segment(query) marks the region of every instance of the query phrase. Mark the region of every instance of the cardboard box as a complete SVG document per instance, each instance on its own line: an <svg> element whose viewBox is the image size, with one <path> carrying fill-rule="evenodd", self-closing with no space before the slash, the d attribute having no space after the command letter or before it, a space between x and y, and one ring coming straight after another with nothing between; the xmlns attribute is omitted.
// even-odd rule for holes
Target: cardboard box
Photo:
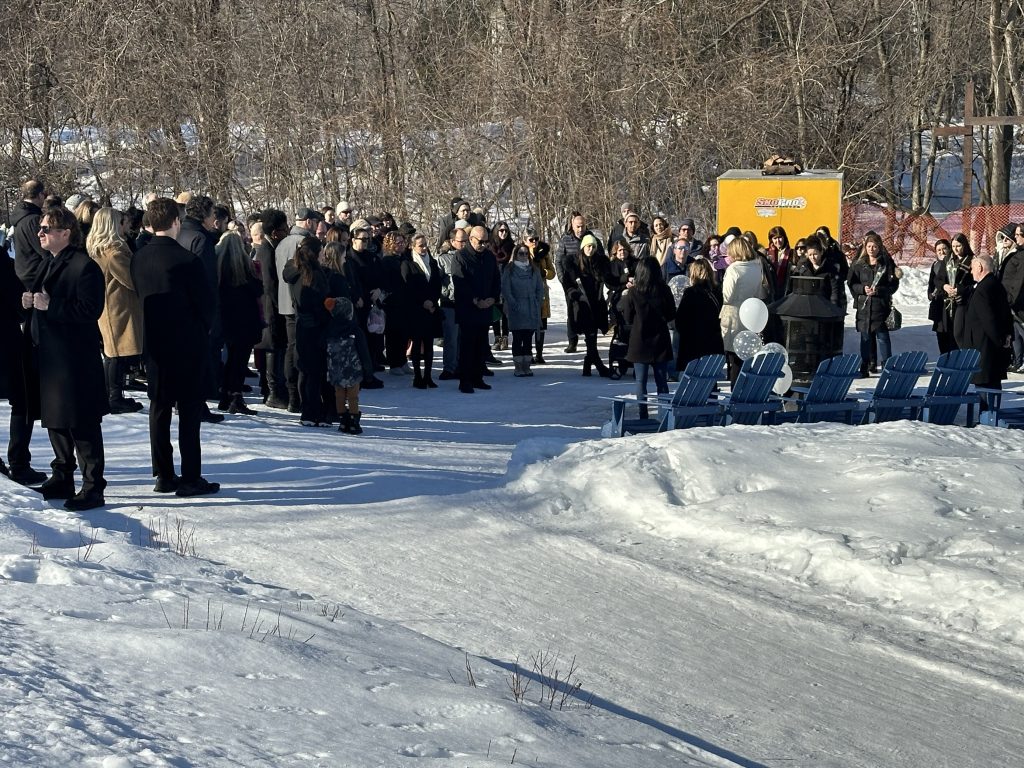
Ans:
<svg viewBox="0 0 1024 768"><path fill-rule="evenodd" d="M732 226L753 231L762 245L768 246L768 231L775 226L783 226L791 243L814 232L821 225L828 226L833 238L840 240L843 185L843 173L829 170L810 170L793 176L763 175L760 170L729 170L717 179L717 230L719 235Z"/></svg>

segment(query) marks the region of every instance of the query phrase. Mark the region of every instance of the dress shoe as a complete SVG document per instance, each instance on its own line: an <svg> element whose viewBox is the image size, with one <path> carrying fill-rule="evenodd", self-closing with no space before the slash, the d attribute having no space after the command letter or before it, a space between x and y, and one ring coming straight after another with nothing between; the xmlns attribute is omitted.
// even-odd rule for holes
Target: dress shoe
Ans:
<svg viewBox="0 0 1024 768"><path fill-rule="evenodd" d="M239 393L234 395L230 404L228 407L228 412L232 414L253 415L257 415L258 412L248 407L244 400L242 395Z"/></svg>
<svg viewBox="0 0 1024 768"><path fill-rule="evenodd" d="M207 409L204 413L201 414L201 421L207 423L218 423L223 422L225 417L221 414L217 414Z"/></svg>
<svg viewBox="0 0 1024 768"><path fill-rule="evenodd" d="M102 493L95 490L79 492L64 502L64 508L70 511L83 511L105 506L105 501Z"/></svg>
<svg viewBox="0 0 1024 768"><path fill-rule="evenodd" d="M424 380L425 384L428 389L439 387L432 378L428 376Z"/></svg>
<svg viewBox="0 0 1024 768"><path fill-rule="evenodd" d="M480 380L473 382L473 387L478 389L487 390L492 390L492 385L488 384L481 378Z"/></svg>
<svg viewBox="0 0 1024 768"><path fill-rule="evenodd" d="M486 364L498 367L502 366L503 362L499 360L492 355L484 359Z"/></svg>
<svg viewBox="0 0 1024 768"><path fill-rule="evenodd" d="M110 413L115 415L118 414L132 413L137 412L143 409L143 404L133 399L125 398L119 398L109 402Z"/></svg>
<svg viewBox="0 0 1024 768"><path fill-rule="evenodd" d="M193 481L180 481L175 494L179 497L189 497L216 494L220 489L219 483L208 481L201 477Z"/></svg>
<svg viewBox="0 0 1024 768"><path fill-rule="evenodd" d="M69 480L57 480L51 477L42 484L38 489L44 499L51 500L63 500L72 498L75 494L74 484Z"/></svg>
<svg viewBox="0 0 1024 768"><path fill-rule="evenodd" d="M361 383L361 389L380 389L384 387L384 382L375 376L371 377L372 378L364 379Z"/></svg>
<svg viewBox="0 0 1024 768"><path fill-rule="evenodd" d="M460 384L459 391L463 393L470 394L474 393L474 387L468 384Z"/></svg>
<svg viewBox="0 0 1024 768"><path fill-rule="evenodd" d="M454 380L458 378L456 374L448 371L443 370L439 375L438 379L442 381Z"/></svg>
<svg viewBox="0 0 1024 768"><path fill-rule="evenodd" d="M46 473L34 470L30 467L24 468L10 468L6 473L11 480L22 485L29 486L34 486L44 482L48 476Z"/></svg>
<svg viewBox="0 0 1024 768"><path fill-rule="evenodd" d="M176 492L180 484L180 478L176 475L169 477L158 477L154 487L154 492L163 494Z"/></svg>
<svg viewBox="0 0 1024 768"><path fill-rule="evenodd" d="M489 369L485 367L482 373L482 376L487 377L492 377L495 375L494 372Z"/></svg>
<svg viewBox="0 0 1024 768"><path fill-rule="evenodd" d="M577 344L568 344L564 349L564 353L573 353L577 352Z"/></svg>

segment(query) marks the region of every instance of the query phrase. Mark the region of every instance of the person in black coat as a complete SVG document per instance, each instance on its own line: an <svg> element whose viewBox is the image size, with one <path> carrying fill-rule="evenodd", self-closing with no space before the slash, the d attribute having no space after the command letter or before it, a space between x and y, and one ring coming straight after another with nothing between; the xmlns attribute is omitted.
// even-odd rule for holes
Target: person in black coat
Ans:
<svg viewBox="0 0 1024 768"><path fill-rule="evenodd" d="M289 286L295 311L295 338L301 397L300 424L310 427L330 427L324 399L327 370L327 342L326 333L332 317L324 302L328 298L343 295L347 288L332 280L333 272L322 267L319 261L322 245L316 237L308 236L302 240L292 261L286 265L282 277Z"/></svg>
<svg viewBox="0 0 1024 768"><path fill-rule="evenodd" d="M400 375L408 374L411 370L406 353L411 335L410 302L405 281L403 277L403 270L410 259L406 238L398 232L389 232L384 235L382 243L382 255L378 265L379 286L383 292L381 301L386 317L384 335L386 363L391 374Z"/></svg>
<svg viewBox="0 0 1024 768"><path fill-rule="evenodd" d="M492 316L492 310L500 293L500 278L494 257L487 251L488 239L487 229L482 226L474 226L470 233L469 244L459 251L452 265L451 277L454 289L456 322L459 326L459 360L460 392L472 393L477 389L490 390L491 386L484 381L485 363L488 331Z"/></svg>
<svg viewBox="0 0 1024 768"><path fill-rule="evenodd" d="M850 266L848 283L856 307L856 327L861 335L860 349L862 360L861 376L866 377L869 371L874 373L878 365L883 365L891 353L891 341L886 322L892 309L892 296L899 288L900 272L887 254L878 235L872 233L865 238L864 253ZM877 341L878 359L873 359Z"/></svg>
<svg viewBox="0 0 1024 768"><path fill-rule="evenodd" d="M258 413L247 407L242 394L250 356L255 344L261 339L263 327L258 303L263 291L262 283L256 275L239 232L229 231L223 235L217 246L219 281L219 307L222 337L227 349L223 380L225 393L219 406L233 414L254 415Z"/></svg>
<svg viewBox="0 0 1024 768"><path fill-rule="evenodd" d="M176 492L178 496L193 496L217 493L219 484L205 480L201 474L200 428L205 402L204 372L209 358L209 329L214 321L215 301L202 259L176 242L180 227L179 205L169 198L157 198L148 204L147 212L155 237L132 258L132 278L142 304L143 326L143 353L147 368L148 394L151 401L149 420L153 475L158 479L153 490L159 493ZM171 415L176 404L179 418L180 477L175 473L170 435Z"/></svg>
<svg viewBox="0 0 1024 768"><path fill-rule="evenodd" d="M207 399L218 399L221 395L222 368L221 355L223 340L220 325L220 315L216 305L218 298L218 284L216 242L216 205L212 199L204 195L192 197L186 205L186 215L183 219L176 240L184 247L201 259L214 304L213 320L209 332L209 364L204 372L206 387L205 395ZM221 421L223 416L209 413L209 409L204 405L204 420L215 422Z"/></svg>
<svg viewBox="0 0 1024 768"><path fill-rule="evenodd" d="M792 274L801 277L822 277L820 284L821 295L832 303L841 308L846 305L843 299L845 292L845 288L839 273L839 268L836 262L825 259L825 248L819 237L815 235L811 235L804 240L803 251L804 257L795 267Z"/></svg>
<svg viewBox="0 0 1024 768"><path fill-rule="evenodd" d="M977 349L980 353L980 369L971 380L976 386L997 389L1002 389L1002 380L1006 378L1010 358L1013 329L1012 315L1006 293L993 271L993 263L989 256L975 256L971 262L971 274L976 283L965 310L956 314L956 338L960 347ZM985 410L986 402L983 395L981 407Z"/></svg>
<svg viewBox="0 0 1024 768"><path fill-rule="evenodd" d="M612 372L602 361L597 348L597 334L607 332L609 325L609 316L603 285L607 272L607 262L595 237L588 234L581 241L580 251L574 259L565 262L561 276L562 285L566 293L569 314L574 330L585 338L586 350L583 365L583 376L591 376L591 366L596 367L601 377L612 377Z"/></svg>
<svg viewBox="0 0 1024 768"><path fill-rule="evenodd" d="M667 373L668 363L672 358L672 339L668 324L674 320L676 306L671 290L665 281L661 266L655 257L647 256L638 261L635 279L623 294L618 305L626 324L630 326L629 340L626 359L633 363L636 374L636 395L641 404L639 408L641 418L647 418L648 409L645 402L649 373L653 369L657 393L664 394L668 393Z"/></svg>
<svg viewBox="0 0 1024 768"><path fill-rule="evenodd" d="M257 346L265 352L267 384L268 391L265 403L268 407L284 410L288 409L289 399L285 369L285 355L287 347L287 335L285 318L279 313L279 277L276 261L276 246L287 236L289 229L285 213L279 209L269 208L262 212L260 217L263 228L263 240L256 248L255 259L262 284L262 316L265 323L261 338Z"/></svg>
<svg viewBox="0 0 1024 768"><path fill-rule="evenodd" d="M951 242L942 238L935 243L936 260L932 264L929 274L928 289L929 307L928 318L932 320L940 355L958 348L955 338L955 314L965 307L973 286L973 281L970 271L970 254L965 260L953 254Z"/></svg>
<svg viewBox="0 0 1024 768"><path fill-rule="evenodd" d="M409 327L412 343L411 359L414 371L413 386L420 389L437 388L432 376L433 347L434 339L441 335L441 312L439 307L442 285L440 266L429 252L426 236L419 234L413 236L410 259L401 264L401 277L405 285L405 292L408 303Z"/></svg>
<svg viewBox="0 0 1024 768"><path fill-rule="evenodd" d="M10 276L16 278L9 288L17 297L11 307L11 311L20 311L20 295L25 291L30 291L38 276L41 267L49 260L49 256L41 246L38 236L41 207L45 199L45 188L42 182L33 179L25 182L21 188L23 200L12 214L14 259ZM8 447L9 475L13 481L26 485L36 485L46 480L47 474L32 469L30 447L35 417L30 415L23 355L19 352L8 371L10 388L8 397L11 405L10 431Z"/></svg>
<svg viewBox="0 0 1024 768"><path fill-rule="evenodd" d="M554 264L557 279L564 289L566 282L563 275L568 267L578 260L583 239L589 235L593 238L596 245L597 252L603 256L605 252L597 239L587 227L586 218L578 212L572 212L569 221L569 228L563 233L555 247ZM574 320L570 312L566 322L568 343L564 351L569 354L577 351L579 332L574 325ZM568 294L566 298L568 304Z"/></svg>
<svg viewBox="0 0 1024 768"><path fill-rule="evenodd" d="M80 511L104 506L104 454L101 419L110 410L99 350L101 346L98 321L104 306L104 277L99 265L83 250L80 227L73 214L63 207L45 209L39 228L40 244L51 256L39 271L31 289L22 294L22 307L29 312L24 328L27 350L33 358L26 368L38 373L37 387L28 386L30 410L34 404L49 435L55 456L50 477L39 488L45 499L64 499L66 509ZM83 488L75 494L74 471L80 464Z"/></svg>
<svg viewBox="0 0 1024 768"><path fill-rule="evenodd" d="M681 373L689 362L709 354L726 354L721 331L720 313L722 306L722 295L716 281L716 272L711 262L705 259L697 259L688 268L689 285L684 291L676 310L675 325L680 340L676 363L677 370Z"/></svg>

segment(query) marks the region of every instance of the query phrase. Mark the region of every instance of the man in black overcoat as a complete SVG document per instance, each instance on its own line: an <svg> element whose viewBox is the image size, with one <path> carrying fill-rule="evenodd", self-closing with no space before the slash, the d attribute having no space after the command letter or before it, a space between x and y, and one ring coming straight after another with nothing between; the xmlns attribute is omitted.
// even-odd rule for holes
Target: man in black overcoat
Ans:
<svg viewBox="0 0 1024 768"><path fill-rule="evenodd" d="M264 323L263 336L257 348L265 350L268 393L265 403L269 408L288 409L289 397L285 372L285 356L287 345L287 335L285 319L279 312L279 271L276 265L276 247L288 234L287 216L279 209L269 208L261 213L264 236L262 242L256 249L255 258L259 266L263 289L262 302Z"/></svg>
<svg viewBox="0 0 1024 768"><path fill-rule="evenodd" d="M185 215L176 238L178 243L201 259L207 282L211 290L213 306L213 315L209 330L208 354L209 364L203 372L206 399L221 399L222 366L221 355L223 340L220 324L217 259L215 247L218 238L216 205L212 199L204 195L191 196L185 206ZM221 415L212 413L204 401L202 419L210 423L219 423L225 418Z"/></svg>
<svg viewBox="0 0 1024 768"><path fill-rule="evenodd" d="M157 198L149 204L147 211L154 235L150 243L136 253L131 264L132 279L142 304L143 326L143 352L147 367L148 393L150 400L150 433L153 473L157 480L154 490L159 493L175 492L179 496L193 496L217 493L220 484L207 481L201 475L200 427L205 401L203 374L208 364L209 329L215 312L214 300L201 258L180 245L176 240L181 224L177 203L168 198ZM176 403L179 416L180 477L175 473L170 434L171 415Z"/></svg>
<svg viewBox="0 0 1024 768"><path fill-rule="evenodd" d="M11 215L14 228L13 240L15 259L11 265L4 255L3 283L5 300L8 295L15 295L14 303L5 307L5 312L18 313L19 323L22 319L20 294L30 290L49 256L40 244L38 236L41 207L45 199L45 185L37 180L31 179L22 184L21 191L23 199ZM32 469L30 447L34 423L29 413L23 355L20 349L22 341L19 325L13 328L16 332L18 350L9 349L12 355L0 369L0 376L6 379L7 390L5 395L11 404L10 432L8 446L9 476L16 482L31 486L41 483L48 478L46 474ZM11 330L12 315L4 314L5 334Z"/></svg>
<svg viewBox="0 0 1024 768"><path fill-rule="evenodd" d="M1011 344L1013 329L1011 312L1006 293L995 274L992 257L981 255L972 257L971 270L976 286L968 302L966 311L958 312L955 317L955 336L960 348L974 348L980 351L980 369L971 380L977 386L1001 390L1001 381L1006 378L1011 352ZM983 397L981 407L985 409L985 401Z"/></svg>
<svg viewBox="0 0 1024 768"><path fill-rule="evenodd" d="M486 229L478 225L470 231L469 243L458 254L452 266L456 322L459 326L459 352L460 392L473 393L475 389L492 389L484 380L486 344L488 330L492 321L492 309L500 293L500 279L495 258L487 249L488 237Z"/></svg>
<svg viewBox="0 0 1024 768"><path fill-rule="evenodd" d="M104 506L104 453L101 422L109 407L100 351L102 345L97 323L104 307L104 276L98 264L84 251L80 227L74 215L63 206L45 209L38 231L40 243L50 257L40 268L30 289L22 294L21 306L28 314L24 327L28 397L30 417L38 414L47 430L55 456L50 477L39 488L45 499L66 499L64 507L75 512ZM82 488L75 494L74 473L77 466L81 466Z"/></svg>

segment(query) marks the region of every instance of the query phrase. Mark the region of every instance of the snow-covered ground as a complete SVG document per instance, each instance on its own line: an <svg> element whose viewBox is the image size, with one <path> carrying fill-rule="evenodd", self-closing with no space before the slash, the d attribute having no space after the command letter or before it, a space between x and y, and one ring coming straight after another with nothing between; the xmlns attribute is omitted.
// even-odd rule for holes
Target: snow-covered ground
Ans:
<svg viewBox="0 0 1024 768"><path fill-rule="evenodd" d="M366 393L363 437L303 429L295 416L272 411L204 428L205 475L224 484L219 496L186 500L152 494L144 413L107 418L108 508L75 516L0 477L0 763L15 766L588 766L1017 766L1024 751L1024 443L1019 432L913 424L705 428L616 440L598 438L610 406L598 396L628 392L632 382L579 377L579 355L562 355L564 306L557 299L548 357L534 379L514 379L508 366L498 370L493 391L463 396L449 383L425 393L389 376L384 390ZM895 349L936 349L923 307L925 273L909 270L897 299L907 326L893 335ZM37 467L45 466L50 450L41 429L33 444Z"/></svg>

